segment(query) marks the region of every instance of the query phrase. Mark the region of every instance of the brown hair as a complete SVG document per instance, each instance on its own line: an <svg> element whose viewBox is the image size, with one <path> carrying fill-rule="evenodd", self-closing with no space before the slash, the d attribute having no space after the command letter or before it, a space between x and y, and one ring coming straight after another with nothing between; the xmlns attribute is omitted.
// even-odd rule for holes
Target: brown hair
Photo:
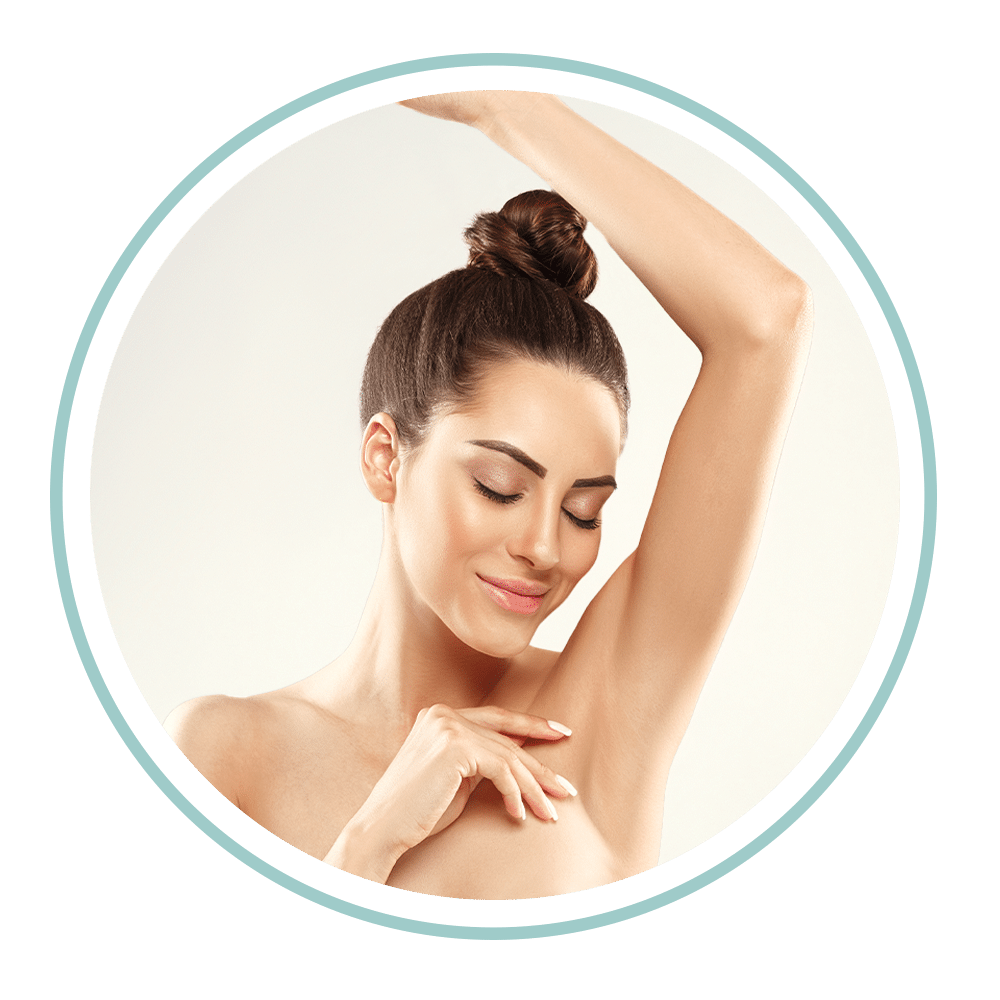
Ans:
<svg viewBox="0 0 1000 1000"><path fill-rule="evenodd" d="M488 363L523 358L554 364L597 380L613 393L619 405L624 433L629 400L626 364L618 339L602 314L584 301L597 283L597 261L582 234L587 221L556 192L528 191L509 200L499 212L479 214L464 235L471 248L468 266L442 276L404 299L384 321L369 351L360 391L360 415L363 428L377 411L391 414L404 445L418 446L432 418L443 407L460 406L473 398L481 374Z"/></svg>

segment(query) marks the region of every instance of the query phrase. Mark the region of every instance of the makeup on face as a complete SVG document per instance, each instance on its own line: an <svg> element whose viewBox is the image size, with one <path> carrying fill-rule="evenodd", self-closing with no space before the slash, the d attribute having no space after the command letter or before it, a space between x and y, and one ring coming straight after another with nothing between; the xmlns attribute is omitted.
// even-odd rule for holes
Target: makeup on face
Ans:
<svg viewBox="0 0 1000 1000"><path fill-rule="evenodd" d="M477 456L469 466L476 490L489 499L500 504L511 504L520 500L529 485L532 477L542 481L549 474L547 469L516 446L506 441L486 440L473 440L466 443L493 455ZM573 523L585 530L593 530L599 527L598 513L617 486L614 476L605 475L575 479L562 502L562 510ZM507 458L494 457L501 455Z"/></svg>
<svg viewBox="0 0 1000 1000"><path fill-rule="evenodd" d="M491 453L486 453L481 455L477 454L467 467L474 481L481 489L476 490L492 498L498 497L503 498L520 497L529 486L529 474L522 468L509 461Z"/></svg>
<svg viewBox="0 0 1000 1000"><path fill-rule="evenodd" d="M534 614L541 606L543 598L549 589L547 586L523 580L479 576L477 576L489 597L503 609L519 614L527 615Z"/></svg>
<svg viewBox="0 0 1000 1000"><path fill-rule="evenodd" d="M431 426L418 452L403 467L390 524L413 598L430 609L464 644L492 656L511 657L524 649L542 620L562 603L598 558L600 511L616 487L613 475L620 452L620 414L615 398L601 385L545 364L518 360L497 366L482 378L473 405L441 414Z"/></svg>

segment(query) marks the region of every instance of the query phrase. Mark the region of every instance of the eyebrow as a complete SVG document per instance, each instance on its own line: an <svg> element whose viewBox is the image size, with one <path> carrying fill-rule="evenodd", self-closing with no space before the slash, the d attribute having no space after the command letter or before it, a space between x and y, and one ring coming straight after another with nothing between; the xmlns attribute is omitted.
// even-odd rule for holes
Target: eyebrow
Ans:
<svg viewBox="0 0 1000 1000"><path fill-rule="evenodd" d="M603 476L576 480L572 485L572 489L604 487L609 486L617 490L617 483L613 476L607 475Z"/></svg>
<svg viewBox="0 0 1000 1000"><path fill-rule="evenodd" d="M506 454L543 480L547 474L547 469L520 449L507 442L495 440L473 440L466 443ZM577 479L572 485L571 489L593 488L609 486L617 490L617 484L613 476L607 475L593 478Z"/></svg>

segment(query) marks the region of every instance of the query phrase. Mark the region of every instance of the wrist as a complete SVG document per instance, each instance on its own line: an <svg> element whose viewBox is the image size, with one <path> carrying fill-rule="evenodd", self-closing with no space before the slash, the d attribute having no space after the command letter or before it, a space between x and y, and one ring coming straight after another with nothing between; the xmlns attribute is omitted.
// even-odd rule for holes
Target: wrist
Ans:
<svg viewBox="0 0 1000 1000"><path fill-rule="evenodd" d="M498 145L505 148L516 142L523 133L530 132L535 120L566 106L555 96L541 93L514 91L499 91L491 94L489 103L471 124Z"/></svg>
<svg viewBox="0 0 1000 1000"><path fill-rule="evenodd" d="M331 849L323 860L332 866L367 879L384 884L399 858L406 850L405 846L384 835L375 823L369 822L359 814L350 821L341 832Z"/></svg>

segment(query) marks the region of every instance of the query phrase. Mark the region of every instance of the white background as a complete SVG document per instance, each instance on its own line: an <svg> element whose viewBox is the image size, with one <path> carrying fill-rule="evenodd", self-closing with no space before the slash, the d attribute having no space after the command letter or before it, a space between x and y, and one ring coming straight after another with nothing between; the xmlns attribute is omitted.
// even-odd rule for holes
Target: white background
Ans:
<svg viewBox="0 0 1000 1000"><path fill-rule="evenodd" d="M494 210L519 191L545 185L475 131L389 105L329 126L284 150L237 183L198 220L162 265L134 311L112 365L98 417L92 468L92 522L98 573L112 626L137 684L159 719L185 699L208 693L243 695L282 686L322 667L347 647L374 577L381 535L380 513L358 473L357 393L366 351L380 323L401 297L466 261L461 232L478 211ZM851 303L821 255L781 209L727 163L674 132L616 109L568 98L584 116L678 177L744 227L813 287L817 324L810 361L785 448L754 573L670 774L664 818L663 861L684 852L728 826L774 788L808 751L836 712L863 664L889 590L898 521L898 468L891 412L874 353ZM601 556L578 590L539 630L535 644L561 649L586 604L637 542L669 434L697 372L697 353L592 227L586 232L601 262L601 278L590 300L615 326L629 363L633 401L629 438L617 475L620 488L605 512Z"/></svg>

